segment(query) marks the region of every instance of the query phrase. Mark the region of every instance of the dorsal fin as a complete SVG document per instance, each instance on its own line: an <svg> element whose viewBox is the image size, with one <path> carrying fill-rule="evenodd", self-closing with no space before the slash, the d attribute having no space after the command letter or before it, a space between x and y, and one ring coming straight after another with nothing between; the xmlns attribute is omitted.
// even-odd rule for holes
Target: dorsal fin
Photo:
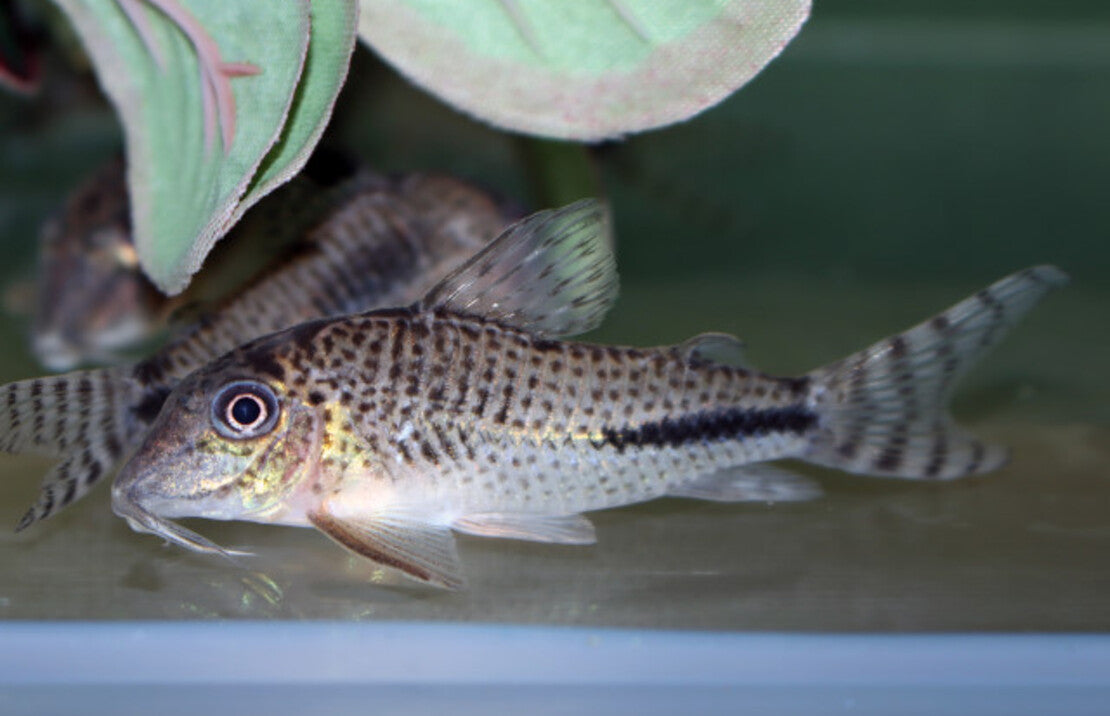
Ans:
<svg viewBox="0 0 1110 716"><path fill-rule="evenodd" d="M616 298L618 283L610 233L610 221L605 205L589 198L555 210L538 212L512 225L496 239L429 292L420 305L424 310L442 309L461 314L478 316L523 329L542 337L573 336L598 326Z"/></svg>

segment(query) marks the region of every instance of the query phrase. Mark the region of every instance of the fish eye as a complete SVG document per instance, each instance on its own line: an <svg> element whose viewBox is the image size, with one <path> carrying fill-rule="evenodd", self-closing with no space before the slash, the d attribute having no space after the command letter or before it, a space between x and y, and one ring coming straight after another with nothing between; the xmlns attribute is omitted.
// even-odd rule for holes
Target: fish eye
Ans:
<svg viewBox="0 0 1110 716"><path fill-rule="evenodd" d="M220 390L212 404L212 422L218 433L226 437L236 439L247 439L266 434L275 427L280 410L277 398L273 391L266 384L249 381L237 381L227 385Z"/></svg>

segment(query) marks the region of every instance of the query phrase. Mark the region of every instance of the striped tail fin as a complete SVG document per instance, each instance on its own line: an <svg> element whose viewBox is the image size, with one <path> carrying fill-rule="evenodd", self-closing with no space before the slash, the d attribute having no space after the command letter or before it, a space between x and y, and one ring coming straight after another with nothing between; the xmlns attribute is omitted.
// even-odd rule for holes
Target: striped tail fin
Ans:
<svg viewBox="0 0 1110 716"><path fill-rule="evenodd" d="M129 367L77 371L61 375L24 380L0 386L0 450L11 453L27 453L59 458L59 462L44 477L38 500L19 522L17 532L53 514L85 494L100 480L111 473L134 442L134 407L142 404L140 385L131 378Z"/></svg>
<svg viewBox="0 0 1110 716"><path fill-rule="evenodd" d="M1067 275L1053 266L1036 266L1006 277L927 321L813 373L809 402L819 416L820 428L803 460L855 473L918 479L952 479L995 470L1008 460L1007 448L982 443L954 423L946 409L956 380L1034 306L1051 289L1067 282Z"/></svg>

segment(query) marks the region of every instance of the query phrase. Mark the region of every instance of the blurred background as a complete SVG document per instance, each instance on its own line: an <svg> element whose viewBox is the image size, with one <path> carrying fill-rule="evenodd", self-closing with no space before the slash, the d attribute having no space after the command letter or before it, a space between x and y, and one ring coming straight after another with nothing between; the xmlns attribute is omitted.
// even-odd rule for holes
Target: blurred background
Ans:
<svg viewBox="0 0 1110 716"><path fill-rule="evenodd" d="M1110 546L1110 335L1105 322L1110 306L1110 6L1099 1L820 0L798 38L757 79L722 104L681 125L593 147L523 139L479 125L412 87L360 45L325 141L383 170L441 169L474 179L533 209L601 192L613 202L623 297L596 340L637 344L671 343L710 329L744 337L753 363L770 373L802 373L924 318L1010 272L1035 263L1056 263L1074 276L1072 286L1052 296L964 383L955 412L978 432L1018 448L1012 465L995 475L948 485L924 485L817 472L828 497L813 503L789 505L712 505L674 500L598 513L599 546L587 550L465 540L462 549L472 587L464 594L444 595L406 586L371 586L339 551L307 530L239 525L194 525L218 541L249 545L269 556L252 572L163 548L111 516L106 490L23 534L5 534L34 496L45 462L0 455L0 567L8 576L0 590L0 618L315 617L440 619L734 629L907 630L1104 630L1110 627L1110 575L1104 562ZM0 96L0 284L33 275L37 232L69 190L122 146L116 120L72 55L49 57L41 97ZM41 373L28 350L25 319L0 321L0 381Z"/></svg>

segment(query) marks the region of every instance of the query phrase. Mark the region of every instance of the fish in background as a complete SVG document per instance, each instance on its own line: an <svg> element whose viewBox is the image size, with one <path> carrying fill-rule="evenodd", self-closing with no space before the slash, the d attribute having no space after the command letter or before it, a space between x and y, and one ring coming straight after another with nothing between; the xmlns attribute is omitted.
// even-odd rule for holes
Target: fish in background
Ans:
<svg viewBox="0 0 1110 716"><path fill-rule="evenodd" d="M130 228L129 204L122 160L113 160L92 174L69 196L61 213L45 222L40 238L38 279L33 285L32 348L37 358L50 370L68 370L87 362L111 362L119 352L133 347L163 324L177 302L161 294L140 271Z"/></svg>
<svg viewBox="0 0 1110 716"><path fill-rule="evenodd" d="M112 484L112 508L133 527L195 551L236 555L171 520L191 516L317 528L346 549L431 585L454 589L464 585L453 533L581 545L596 541L593 526L582 513L671 495L721 501L810 498L819 492L808 479L768 463L787 457L859 474L944 481L992 471L1006 462L1007 449L981 442L953 422L946 408L956 380L1049 290L1067 281L1060 269L1042 265L1013 274L903 333L799 377L774 377L740 365L738 339L709 333L675 346L644 348L601 346L562 340L597 326L617 296L617 280L606 213L597 202L588 201L534 215L516 224L412 306L305 323L247 343L177 382L143 441Z"/></svg>
<svg viewBox="0 0 1110 716"><path fill-rule="evenodd" d="M225 265L255 258L241 254L262 241L269 257L318 223L354 192L387 184L385 179L361 168L339 151L321 150L315 153L301 174L262 201L217 247L207 266L181 295L169 297L161 293L141 270L131 230L129 201L123 159L113 159L98 169L72 192L59 212L45 223L40 236L37 280L9 288L7 304L14 313L33 313L31 339L33 352L43 365L54 371L72 370L82 364L123 362L137 350L159 336L184 310L216 297L215 286L227 279Z"/></svg>
<svg viewBox="0 0 1110 716"><path fill-rule="evenodd" d="M411 174L390 178L360 171L327 195L333 200L322 219L284 257L188 327L182 328L154 355L136 363L18 381L0 387L0 451L43 455L61 460L45 476L39 497L18 524L17 531L49 516L86 494L98 481L114 472L120 462L139 442L166 397L181 378L245 341L312 319L410 303L499 233L510 219L503 206L486 191L447 175ZM109 270L100 273L98 280L112 292L130 293L118 286L129 280ZM128 314L122 298L99 303L107 313Z"/></svg>

